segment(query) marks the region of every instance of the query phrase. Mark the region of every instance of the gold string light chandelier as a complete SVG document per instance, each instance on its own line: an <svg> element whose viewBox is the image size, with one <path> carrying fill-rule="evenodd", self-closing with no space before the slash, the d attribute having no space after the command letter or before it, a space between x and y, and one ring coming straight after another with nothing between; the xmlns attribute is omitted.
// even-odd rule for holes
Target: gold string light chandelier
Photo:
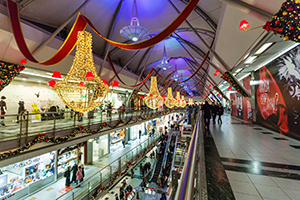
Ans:
<svg viewBox="0 0 300 200"><path fill-rule="evenodd" d="M177 92L175 102L175 106L177 107L181 107L180 96L180 92Z"/></svg>
<svg viewBox="0 0 300 200"><path fill-rule="evenodd" d="M102 102L106 96L110 88L100 79L95 70L92 52L92 36L89 32L83 31L79 31L78 34L77 47L76 52L72 66L69 72L65 78L60 83L55 84L54 88L61 100L70 108L76 111L81 112L87 112L92 110L99 106Z"/></svg>
<svg viewBox="0 0 300 200"><path fill-rule="evenodd" d="M181 99L180 106L184 108L187 104L185 101L184 96L183 94L181 97Z"/></svg>
<svg viewBox="0 0 300 200"><path fill-rule="evenodd" d="M169 108L173 108L175 105L175 99L173 97L172 92L172 88L170 87L168 87L168 93L166 98L164 102L165 106L167 106Z"/></svg>
<svg viewBox="0 0 300 200"><path fill-rule="evenodd" d="M151 79L151 83L150 87L149 94L145 96L144 101L148 107L152 109L156 109L160 107L162 102L163 102L164 98L160 96L160 94L157 85L157 78L154 76L152 76Z"/></svg>

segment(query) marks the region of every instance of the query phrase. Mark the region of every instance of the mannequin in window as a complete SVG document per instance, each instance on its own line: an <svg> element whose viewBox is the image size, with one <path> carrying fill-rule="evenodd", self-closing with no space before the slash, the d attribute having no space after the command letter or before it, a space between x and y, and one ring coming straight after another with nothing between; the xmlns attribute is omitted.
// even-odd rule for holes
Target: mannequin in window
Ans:
<svg viewBox="0 0 300 200"><path fill-rule="evenodd" d="M4 100L7 98L4 96L1 97L0 106L0 116L1 114L0 120L0 124L3 126L5 126L4 120L5 116L4 116L6 112L7 108L6 103Z"/></svg>
<svg viewBox="0 0 300 200"><path fill-rule="evenodd" d="M18 103L19 104L18 113L19 115L17 117L17 123L19 123L19 119L22 115L24 120L25 120L25 114L24 116L25 108L25 103L23 99L24 98L21 98Z"/></svg>

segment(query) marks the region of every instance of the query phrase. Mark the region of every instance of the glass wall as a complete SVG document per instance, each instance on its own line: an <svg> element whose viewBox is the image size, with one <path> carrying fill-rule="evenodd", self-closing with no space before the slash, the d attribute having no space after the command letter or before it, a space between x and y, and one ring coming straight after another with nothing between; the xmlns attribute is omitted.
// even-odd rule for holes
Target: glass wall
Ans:
<svg viewBox="0 0 300 200"><path fill-rule="evenodd" d="M122 141L124 140L125 136L125 129L121 129L123 130L120 130L110 133L110 151L113 152L119 149L123 148Z"/></svg>

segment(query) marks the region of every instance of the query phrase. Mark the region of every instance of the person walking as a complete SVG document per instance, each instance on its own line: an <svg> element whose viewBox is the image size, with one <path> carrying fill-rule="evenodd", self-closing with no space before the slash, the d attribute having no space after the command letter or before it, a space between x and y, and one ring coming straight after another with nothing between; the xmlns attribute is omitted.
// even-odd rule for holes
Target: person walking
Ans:
<svg viewBox="0 0 300 200"><path fill-rule="evenodd" d="M78 168L77 164L75 163L72 168L71 171L73 172L71 182L72 184L73 182L76 183L76 175Z"/></svg>
<svg viewBox="0 0 300 200"><path fill-rule="evenodd" d="M123 148L125 148L125 141L123 139L122 142Z"/></svg>
<svg viewBox="0 0 300 200"><path fill-rule="evenodd" d="M83 182L83 178L85 177L84 165L82 164L81 163L82 175L82 180L81 178L80 182Z"/></svg>
<svg viewBox="0 0 300 200"><path fill-rule="evenodd" d="M118 194L115 194L115 200L119 200Z"/></svg>
<svg viewBox="0 0 300 200"><path fill-rule="evenodd" d="M211 110L212 109L213 124L216 124L216 118L218 110L218 107L213 101L212 106Z"/></svg>
<svg viewBox="0 0 300 200"><path fill-rule="evenodd" d="M134 176L134 170L135 169L131 168L131 176L132 180Z"/></svg>
<svg viewBox="0 0 300 200"><path fill-rule="evenodd" d="M141 136L142 132L143 131L139 130L139 139L141 139Z"/></svg>
<svg viewBox="0 0 300 200"><path fill-rule="evenodd" d="M204 119L205 129L209 129L210 120L211 116L211 105L208 104L208 101L205 101L205 103L202 108Z"/></svg>
<svg viewBox="0 0 300 200"><path fill-rule="evenodd" d="M219 123L222 124L222 121L221 116L223 115L224 111L224 109L222 105L220 104L219 103L218 110L218 125Z"/></svg>
<svg viewBox="0 0 300 200"><path fill-rule="evenodd" d="M70 186L70 180L71 170L70 172L71 167L69 165L66 171L65 170L64 177L66 178L65 182L65 186L68 187Z"/></svg>
<svg viewBox="0 0 300 200"><path fill-rule="evenodd" d="M80 165L79 167L76 174L76 185L78 185L78 183L81 183L82 178L83 180L82 169Z"/></svg>

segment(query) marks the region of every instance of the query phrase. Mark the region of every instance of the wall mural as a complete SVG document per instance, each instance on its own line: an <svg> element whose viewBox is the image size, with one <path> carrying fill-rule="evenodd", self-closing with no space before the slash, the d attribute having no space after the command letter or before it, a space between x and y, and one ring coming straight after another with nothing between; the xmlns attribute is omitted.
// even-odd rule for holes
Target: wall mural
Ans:
<svg viewBox="0 0 300 200"><path fill-rule="evenodd" d="M299 135L300 121L299 114L300 104L300 48L296 46L296 48L276 59L255 73L255 79L259 80L259 84L255 88L257 123L258 123L276 130L283 134L291 134L295 136Z"/></svg>

